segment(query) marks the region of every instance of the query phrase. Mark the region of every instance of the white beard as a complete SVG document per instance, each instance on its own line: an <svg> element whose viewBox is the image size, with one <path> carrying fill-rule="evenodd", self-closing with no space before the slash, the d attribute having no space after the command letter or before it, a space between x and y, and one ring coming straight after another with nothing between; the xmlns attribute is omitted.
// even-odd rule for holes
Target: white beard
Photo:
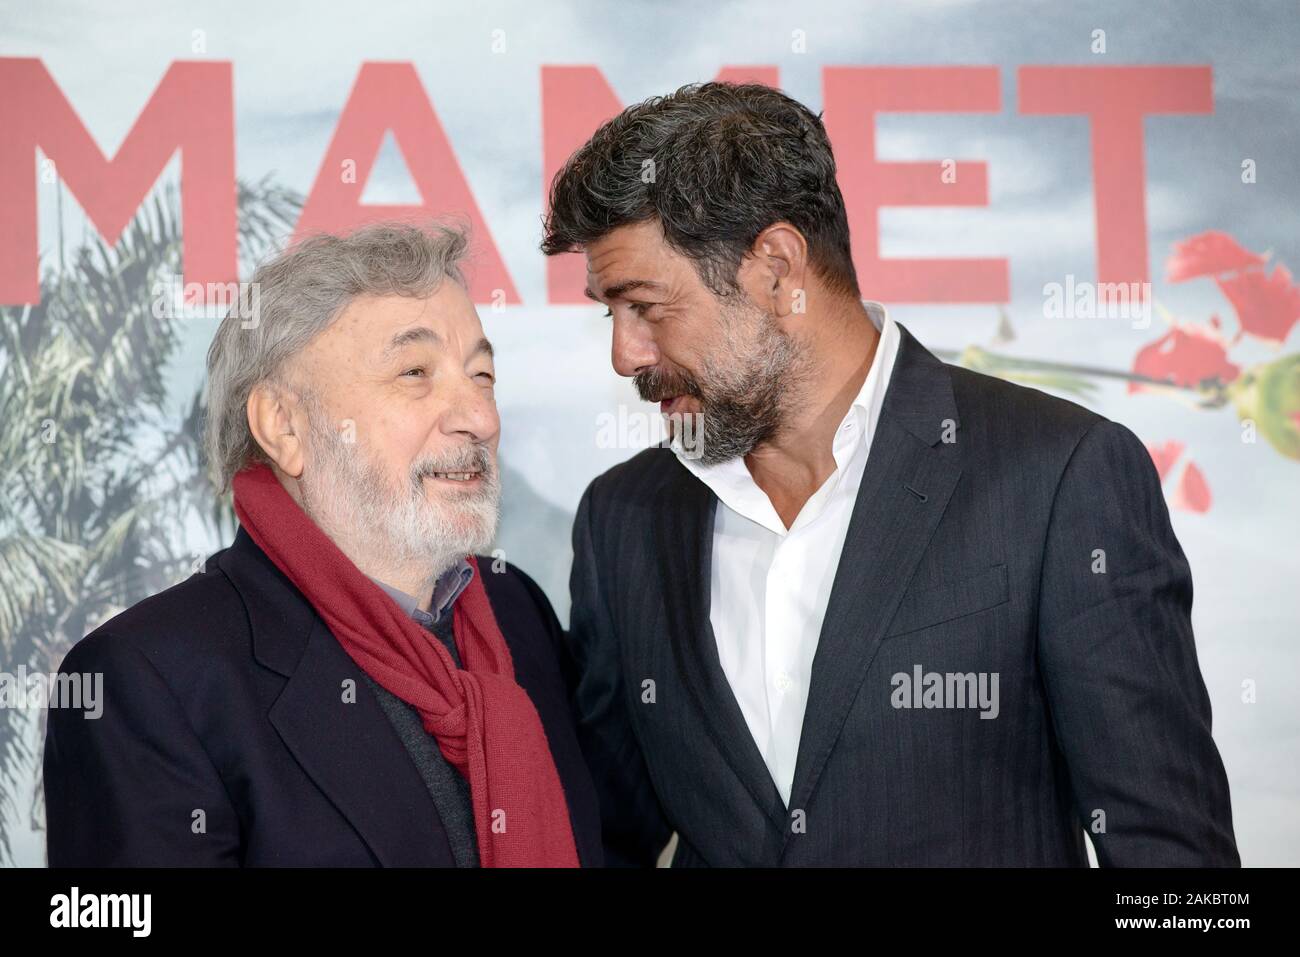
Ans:
<svg viewBox="0 0 1300 957"><path fill-rule="evenodd" d="M331 430L317 403L307 402L312 437L308 448L308 465L299 480L304 511L359 565L365 560L367 574L381 578L394 570L417 569L430 584L465 556L488 549L494 539L499 518L500 487L496 468L485 448L466 449L443 456L427 456L414 462L401 491L394 490L391 481L358 441L350 443ZM426 491L422 477L436 471L455 471L471 465L482 468L482 484L478 489L441 494Z"/></svg>

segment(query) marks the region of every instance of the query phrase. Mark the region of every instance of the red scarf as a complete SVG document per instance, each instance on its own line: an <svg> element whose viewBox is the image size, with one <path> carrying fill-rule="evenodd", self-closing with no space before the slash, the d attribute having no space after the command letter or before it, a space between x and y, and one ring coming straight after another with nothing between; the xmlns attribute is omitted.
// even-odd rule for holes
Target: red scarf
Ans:
<svg viewBox="0 0 1300 957"><path fill-rule="evenodd" d="M546 867L579 866L566 800L538 713L528 695L515 681L511 655L492 611L475 558L469 557L475 576L454 604L453 633L464 669L457 668L447 648L407 615L340 550L301 509L267 465L243 469L233 480L235 512L252 539L309 601L350 656L376 682L418 710L425 729L435 737L442 754L469 780L480 862L483 867Z"/></svg>

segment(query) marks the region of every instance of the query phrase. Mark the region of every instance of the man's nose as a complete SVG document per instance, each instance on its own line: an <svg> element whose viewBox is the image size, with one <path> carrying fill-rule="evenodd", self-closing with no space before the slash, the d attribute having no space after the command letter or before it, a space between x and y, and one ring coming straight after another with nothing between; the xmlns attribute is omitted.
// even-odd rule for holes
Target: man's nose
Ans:
<svg viewBox="0 0 1300 957"><path fill-rule="evenodd" d="M659 361L659 352L647 323L634 317L622 316L613 319L612 350L612 365L618 374L625 377L632 377L643 369L655 366Z"/></svg>
<svg viewBox="0 0 1300 957"><path fill-rule="evenodd" d="M450 435L461 434L476 442L489 442L498 435L500 426L499 413L492 393L482 387L478 380L465 377L448 396L441 424L441 432Z"/></svg>

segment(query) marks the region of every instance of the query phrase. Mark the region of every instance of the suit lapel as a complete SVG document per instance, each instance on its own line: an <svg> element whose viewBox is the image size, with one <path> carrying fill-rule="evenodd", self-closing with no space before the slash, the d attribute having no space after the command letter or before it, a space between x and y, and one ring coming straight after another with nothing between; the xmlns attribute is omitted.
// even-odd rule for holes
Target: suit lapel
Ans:
<svg viewBox="0 0 1300 957"><path fill-rule="evenodd" d="M436 807L411 759L355 664L306 600L242 529L219 563L243 595L253 633L253 653L259 663L289 679L267 715L292 756L363 840L383 866L452 866L454 860ZM354 700L344 702L345 682L351 680Z"/></svg>
<svg viewBox="0 0 1300 957"><path fill-rule="evenodd" d="M655 513L661 517L657 530L660 573L668 615L671 646L680 677L715 744L760 809L774 826L784 831L784 805L722 669L709 614L713 522L717 499L705 484L679 465L661 490ZM711 769L699 768L698 773L710 773Z"/></svg>
<svg viewBox="0 0 1300 957"><path fill-rule="evenodd" d="M957 444L944 436L954 436L958 424L950 377L946 367L900 326L899 351L840 557L814 660L791 795L791 808L806 808L853 702L914 571L945 510L962 470Z"/></svg>
<svg viewBox="0 0 1300 957"><path fill-rule="evenodd" d="M270 720L301 767L352 825L383 866L430 865L445 854L447 865L453 862L446 836L430 795L383 711L361 678L358 669L322 621L317 618L297 668L269 713ZM344 681L352 681L355 701L343 704Z"/></svg>

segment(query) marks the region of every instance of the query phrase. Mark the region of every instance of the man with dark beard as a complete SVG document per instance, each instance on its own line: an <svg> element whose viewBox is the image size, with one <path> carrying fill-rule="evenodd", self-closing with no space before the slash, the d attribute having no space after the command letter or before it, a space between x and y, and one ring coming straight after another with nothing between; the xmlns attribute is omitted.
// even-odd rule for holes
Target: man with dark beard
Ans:
<svg viewBox="0 0 1300 957"><path fill-rule="evenodd" d="M703 435L688 455L679 441L643 452L593 481L581 500L573 532L571 644L580 669L574 695L581 737L600 796L607 860L649 865L676 831L675 865L1086 865L1085 827L1103 865L1237 865L1226 776L1210 732L1210 709L1190 626L1191 580L1147 452L1131 431L1069 402L939 362L877 303L861 301L831 146L819 116L766 86L704 83L630 107L600 128L553 181L543 251L585 253L588 296L609 307L614 368L671 417L700 415Z"/></svg>
<svg viewBox="0 0 1300 957"><path fill-rule="evenodd" d="M256 271L259 311L234 308L219 329L208 355L207 453L217 488L232 487L240 527L231 546L210 558L204 571L112 618L76 645L62 662L62 674L103 673L102 715L59 709L50 714L44 769L50 865L573 866L601 863L596 798L576 740L565 691L563 634L545 595L525 574L505 562L475 558L494 538L498 514L497 419L492 351L459 272L467 237L457 229L378 224L344 237L318 236L296 246Z"/></svg>

